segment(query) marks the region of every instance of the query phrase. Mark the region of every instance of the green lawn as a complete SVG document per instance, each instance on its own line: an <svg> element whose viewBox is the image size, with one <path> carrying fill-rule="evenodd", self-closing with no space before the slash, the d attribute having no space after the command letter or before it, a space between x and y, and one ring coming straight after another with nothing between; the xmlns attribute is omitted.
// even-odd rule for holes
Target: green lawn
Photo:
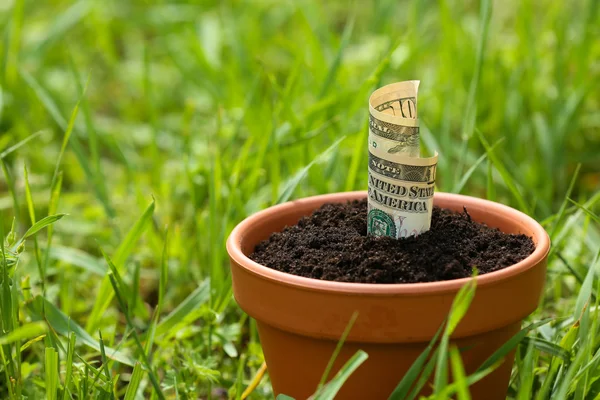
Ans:
<svg viewBox="0 0 600 400"><path fill-rule="evenodd" d="M420 79L419 109L423 151L439 151L438 191L459 192L501 202L521 209L544 224L553 241L545 296L540 308L526 323L549 319L519 344L510 393L516 399L600 399L599 287L600 207L600 8L598 0L551 1L455 1L241 1L65 1L6 0L0 3L0 160L0 236L4 238L1 275L0 398L101 398L239 398L264 362L254 323L238 308L232 296L225 241L232 228L245 217L275 203L314 194L366 188L367 97L375 88L398 80ZM249 398L272 398L267 374Z"/></svg>

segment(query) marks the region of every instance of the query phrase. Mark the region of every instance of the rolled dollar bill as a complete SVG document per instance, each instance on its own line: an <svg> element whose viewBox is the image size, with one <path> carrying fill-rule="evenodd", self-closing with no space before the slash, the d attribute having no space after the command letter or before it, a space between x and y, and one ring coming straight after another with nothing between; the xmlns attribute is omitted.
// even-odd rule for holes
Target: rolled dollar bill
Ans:
<svg viewBox="0 0 600 400"><path fill-rule="evenodd" d="M368 234L376 236L387 236L398 238L418 235L430 229L437 162L437 153L432 157L420 159L419 132L416 103L417 99L418 81L407 81L386 86L373 92L369 100L370 119L369 130L368 207Z"/></svg>
<svg viewBox="0 0 600 400"><path fill-rule="evenodd" d="M370 114L369 125L370 141L374 141L376 146L385 140L392 153L405 153L411 157L420 157L419 134L419 123L417 117L417 94L419 81L406 81L388 85L374 91L369 100L369 110Z"/></svg>

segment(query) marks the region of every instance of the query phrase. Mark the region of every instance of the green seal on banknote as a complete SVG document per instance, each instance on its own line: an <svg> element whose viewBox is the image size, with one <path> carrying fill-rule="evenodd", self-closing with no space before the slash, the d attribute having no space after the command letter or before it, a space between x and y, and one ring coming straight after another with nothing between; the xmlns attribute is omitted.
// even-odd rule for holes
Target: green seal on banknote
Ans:
<svg viewBox="0 0 600 400"><path fill-rule="evenodd" d="M385 236L396 237L396 226L393 219L390 215L383 211L378 209L371 209L368 214L368 234L375 236Z"/></svg>

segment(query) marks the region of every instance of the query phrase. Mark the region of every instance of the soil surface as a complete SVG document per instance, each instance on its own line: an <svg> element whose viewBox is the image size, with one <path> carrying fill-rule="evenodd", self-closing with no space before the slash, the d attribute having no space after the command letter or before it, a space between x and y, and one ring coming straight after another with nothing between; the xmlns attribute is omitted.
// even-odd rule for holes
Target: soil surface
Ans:
<svg viewBox="0 0 600 400"><path fill-rule="evenodd" d="M379 283L410 283L448 280L472 276L473 266L482 274L496 271L519 262L531 254L535 247L532 239L524 235L507 234L471 220L467 209L462 214L434 206L430 230L416 237L401 239L367 236L367 200L336 204L326 204L309 216L302 218L297 225L287 227L281 232L273 233L270 238L258 244L250 258L263 265L284 272L316 279L346 282Z"/></svg>

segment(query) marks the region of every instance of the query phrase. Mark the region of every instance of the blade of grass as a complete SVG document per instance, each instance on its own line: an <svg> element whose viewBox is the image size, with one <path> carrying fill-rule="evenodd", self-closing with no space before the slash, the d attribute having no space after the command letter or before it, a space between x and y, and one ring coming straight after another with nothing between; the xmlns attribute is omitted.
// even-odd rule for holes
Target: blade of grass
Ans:
<svg viewBox="0 0 600 400"><path fill-rule="evenodd" d="M367 353L359 349L345 364L330 382L319 390L312 398L315 400L333 400L338 392L349 377L368 357Z"/></svg>
<svg viewBox="0 0 600 400"><path fill-rule="evenodd" d="M419 378L414 385L413 389L407 397L408 400L414 400L419 394L422 390L425 385L429 380L435 368L437 359L439 354L439 348L436 348L424 368Z"/></svg>
<svg viewBox="0 0 600 400"><path fill-rule="evenodd" d="M54 14L51 21L52 23L42 41L40 41L32 51L33 54L38 54L42 52L52 43L61 39L66 33L70 29L83 19L92 7L92 4L84 0L80 0L71 5L63 12Z"/></svg>
<svg viewBox="0 0 600 400"><path fill-rule="evenodd" d="M244 353L239 358L238 366L236 375L235 386L235 400L241 400L243 395L242 393L246 393L242 389L243 385L245 364L246 364L246 358Z"/></svg>
<svg viewBox="0 0 600 400"><path fill-rule="evenodd" d="M34 225L30 227L19 241L19 244L23 242L26 239L34 235L41 230L47 227L63 218L66 214L56 214L54 215L50 215L43 218L35 223Z"/></svg>
<svg viewBox="0 0 600 400"><path fill-rule="evenodd" d="M352 158L350 163L349 172L347 176L344 190L347 191L353 190L355 186L359 168L361 164L364 154L368 137L368 122L366 122L361 125L364 127L359 133L359 137L355 139L355 143L353 147L353 153Z"/></svg>
<svg viewBox="0 0 600 400"><path fill-rule="evenodd" d="M598 349L591 360L577 372L578 373L574 376L573 381L579 381L580 378L589 371L597 371L598 365L599 363L600 365L600 349Z"/></svg>
<svg viewBox="0 0 600 400"><path fill-rule="evenodd" d="M114 211L108 199L95 183L94 174L88 157L84 154L83 147L79 141L76 134L70 138L70 145L79 163L85 174L88 182L92 183L92 188L96 194L96 198L100 201L109 219L114 217ZM61 129L66 131L68 124L64 118L55 102L47 92L30 74L22 70L18 70L22 77L35 93L38 98L46 110ZM81 101L80 97L77 104Z"/></svg>
<svg viewBox="0 0 600 400"><path fill-rule="evenodd" d="M460 193L463 189L467 182L471 176L479 166L487 157L487 153L484 153L467 171L462 177L460 181L456 184L452 190L453 193ZM490 151L492 151L501 143L506 139L504 137L499 139L490 147Z"/></svg>
<svg viewBox="0 0 600 400"><path fill-rule="evenodd" d="M65 132L58 156L56 160L54 172L52 177L51 186L52 190L56 184L62 161L63 157L72 134L77 117L81 98L80 98L72 110L71 115L66 126ZM83 98L83 92L82 95Z"/></svg>
<svg viewBox="0 0 600 400"><path fill-rule="evenodd" d="M346 137L345 135L337 140L329 147L312 160L310 163L300 170L289 180L287 182L284 188L277 201L278 204L288 201L291 196L298 185L307 174L311 167L316 164L322 162Z"/></svg>
<svg viewBox="0 0 600 400"><path fill-rule="evenodd" d="M97 132L94 126L87 99L84 95L81 100L81 106L89 140L90 154L95 173L96 183L101 185L104 192L106 193L105 181L97 178L102 178L100 164L98 140ZM81 77L71 53L69 52L68 56L71 73L79 93L86 93L90 81L91 73L89 74L85 85L82 86Z"/></svg>
<svg viewBox="0 0 600 400"><path fill-rule="evenodd" d="M14 307L11 290L9 282L8 266L6 254L6 250L4 245L5 241L4 224L0 222L0 248L2 256L2 291L0 301L2 311L0 317L2 331L8 334L14 329L13 321L11 317L13 308ZM11 381L11 376L14 376L15 368L13 362L11 346L5 345L0 348L3 365L4 363L4 368L9 395L14 396L13 385ZM0 210L0 220L3 221L3 214Z"/></svg>
<svg viewBox="0 0 600 400"><path fill-rule="evenodd" d="M38 98L55 121L62 129L66 128L67 124L64 118L59 110L57 106L49 95L35 79L28 72L24 70L20 70L19 72L27 84L31 87L38 97Z"/></svg>
<svg viewBox="0 0 600 400"><path fill-rule="evenodd" d="M219 155L215 149L210 153L211 157L209 173L209 191L208 195L209 205L209 213L208 217L209 223L209 242L212 248L219 248L222 244L220 230L218 226L220 212L217 207L221 204L222 189L221 188L223 166ZM221 252L209 252L210 270L210 281L212 286L218 291L223 284L224 278L224 273L221 262ZM221 134L222 124L221 113L217 112L217 133ZM264 135L268 137L264 145L270 141L270 135ZM207 147L210 148L207 137ZM209 300L212 306L212 297ZM210 342L212 335L209 335Z"/></svg>
<svg viewBox="0 0 600 400"><path fill-rule="evenodd" d="M168 229L165 229L164 242L161 261L161 265L159 281L158 300L150 326L147 332L145 350L149 357L150 356L158 324L163 307L165 291L166 289L168 277L168 268L167 264L168 256Z"/></svg>
<svg viewBox="0 0 600 400"><path fill-rule="evenodd" d="M0 345L4 345L11 344L23 340L28 340L32 338L38 337L44 334L47 330L47 325L42 321L37 321L33 322L27 323L10 331L6 334L0 337Z"/></svg>
<svg viewBox="0 0 600 400"><path fill-rule="evenodd" d="M195 290L160 322L156 330L156 335L160 336L170 331L174 326L183 321L188 314L194 310L198 309L203 304L209 300L209 294L210 284L208 279L201 283L199 287Z"/></svg>
<svg viewBox="0 0 600 400"><path fill-rule="evenodd" d="M486 197L488 200L495 201L496 199L496 190L493 178L493 164L488 158L487 167L487 178Z"/></svg>
<svg viewBox="0 0 600 400"><path fill-rule="evenodd" d="M28 165L24 164L23 173L24 171L25 194L31 224L34 225L36 221L35 209L32 198L31 191L29 183L29 176L27 166Z"/></svg>
<svg viewBox="0 0 600 400"><path fill-rule="evenodd" d="M45 349L45 382L46 396L47 400L57 400L59 383L58 368L58 354L56 350L50 346Z"/></svg>
<svg viewBox="0 0 600 400"><path fill-rule="evenodd" d="M434 380L434 394L439 394L447 384L448 376L448 366L447 362L449 341L452 334L466 313L470 305L475 294L476 286L475 274L473 279L469 280L459 291L455 297L451 307L447 323L443 334L441 338L436 364L436 372Z"/></svg>
<svg viewBox="0 0 600 400"><path fill-rule="evenodd" d="M532 341L530 341L526 349L525 357L524 358L519 365L519 388L516 399L519 400L530 400L531 398L533 381L534 379L533 366L536 364L534 347Z"/></svg>
<svg viewBox="0 0 600 400"><path fill-rule="evenodd" d="M124 268L125 262L136 244L150 223L155 209L155 202L153 200L127 234L117 249L113 258L113 261L120 273ZM99 290L91 313L86 325L86 331L95 331L99 324L100 319L112 301L114 294L110 287L110 283L106 275L102 282Z"/></svg>
<svg viewBox="0 0 600 400"><path fill-rule="evenodd" d="M464 157L466 153L468 142L472 136L475 127L477 112L478 91L488 36L490 22L492 14L492 2L489 0L482 0L480 4L479 22L480 28L480 33L478 36L477 51L476 55L475 66L470 84L465 114L462 123L462 141L461 150L459 153L459 162L454 181L457 182L459 177L462 173L465 161Z"/></svg>
<svg viewBox="0 0 600 400"><path fill-rule="evenodd" d="M10 311L12 322L13 327L20 327L20 292L16 284L12 284L11 291L12 302L13 306ZM17 376L22 376L22 354L20 353L21 341L20 339L10 346L15 348L15 355L13 358L14 366L14 370ZM14 382L15 389L16 395L22 395L22 385L18 382Z"/></svg>
<svg viewBox="0 0 600 400"><path fill-rule="evenodd" d="M557 214L557 218L555 219L551 230L549 234L551 240L554 238L557 231L558 226L562 221L562 219L565 213L566 208L572 192L575 186L582 164L578 163L570 183L566 194L559 210Z"/></svg>
<svg viewBox="0 0 600 400"><path fill-rule="evenodd" d="M267 370L267 366L265 362L263 362L251 382L241 395L241 399L243 400L250 396L250 395L258 386L264 375Z"/></svg>
<svg viewBox="0 0 600 400"><path fill-rule="evenodd" d="M6 52L5 79L4 83L14 84L16 80L17 72L19 69L19 55L21 44L23 20L24 20L24 0L16 0L13 6L11 19L9 40Z"/></svg>
<svg viewBox="0 0 600 400"><path fill-rule="evenodd" d="M35 210L31 193L31 190L29 182L29 176L26 164L24 164L24 178L26 201L30 218L31 224L35 225L36 221ZM41 282L42 292L45 293L46 285L46 271L42 263L41 254L37 237L33 237L34 249L34 253L37 267Z"/></svg>
<svg viewBox="0 0 600 400"><path fill-rule="evenodd" d="M63 400L66 400L71 397L67 394L71 391L69 388L72 380L73 370L73 358L75 351L76 337L74 333L71 333L68 338L69 338L67 354L65 379L63 394Z"/></svg>
<svg viewBox="0 0 600 400"><path fill-rule="evenodd" d="M573 378L583 362L586 356L586 350L585 346L581 346L575 357L573 361L569 366L560 383L556 391L552 396L552 399L561 400L567 400L570 388L574 381Z"/></svg>
<svg viewBox="0 0 600 400"><path fill-rule="evenodd" d="M278 145L273 143L273 141L276 135L276 132L273 132L270 136L270 142L268 146L271 150L269 160L270 164L269 171L270 176L269 179L271 187L271 200L274 204L277 200L281 181L281 157L280 150ZM275 112L272 115L272 125L274 130L276 129L277 123Z"/></svg>
<svg viewBox="0 0 600 400"><path fill-rule="evenodd" d="M576 318L580 318L584 310L589 304L592 293L593 285L595 274L596 265L600 259L600 250L596 255L596 256L593 262L591 263L585 278L578 295L577 298L574 310L574 315Z"/></svg>
<svg viewBox="0 0 600 400"><path fill-rule="evenodd" d="M466 376L459 349L455 345L451 346L449 351L454 383L457 385L457 400L470 400L471 398L467 383Z"/></svg>
<svg viewBox="0 0 600 400"><path fill-rule="evenodd" d="M355 17L354 13L347 21L343 31L339 46L334 59L328 70L326 77L320 91L319 98L321 98L329 92L329 88L333 83L338 72L343 55L351 37L354 27Z"/></svg>
<svg viewBox="0 0 600 400"><path fill-rule="evenodd" d="M466 385L470 386L478 382L487 376L496 369L497 369L502 362L498 362L483 370L477 371L466 378ZM444 388L444 389L436 399L447 399L452 398L451 396L458 391L459 387L458 383L452 383Z"/></svg>
<svg viewBox="0 0 600 400"><path fill-rule="evenodd" d="M139 295L140 283L140 263L135 261L134 265L134 269L132 287L131 292L128 299L129 303L128 308L134 310L137 306L138 299Z"/></svg>
<svg viewBox="0 0 600 400"><path fill-rule="evenodd" d="M515 184L513 179L506 169L504 165L497 156L496 156L491 147L483 135L478 129L476 131L479 137L481 143L484 147L486 151L488 158L492 163L515 198L519 206L524 212L529 214L530 212L529 208L520 192Z"/></svg>
<svg viewBox="0 0 600 400"><path fill-rule="evenodd" d="M39 131L34 133L28 136L14 145L0 152L0 159L4 159L5 158L10 154L22 147L29 142L45 133L51 132L47 130L41 130Z"/></svg>
<svg viewBox="0 0 600 400"><path fill-rule="evenodd" d="M168 229L169 228L165 229L163 250L162 252L160 273L159 282L159 287L157 307L156 309L158 315L162 311L164 302L164 298L168 280L168 263L169 253L168 255L169 233Z"/></svg>
<svg viewBox="0 0 600 400"><path fill-rule="evenodd" d="M50 196L48 204L48 214L55 214L58 209L58 204L62 188L63 178L63 173L61 170L57 175L55 180L51 188ZM53 227L50 227L48 238L46 246L47 249L51 247L50 245L53 231Z"/></svg>
<svg viewBox="0 0 600 400"><path fill-rule="evenodd" d="M587 208L593 207L600 198L600 191L597 191L594 195L587 200L584 205ZM543 226L549 226L557 217L556 213L544 219L540 222ZM580 208L574 205L566 209L565 214L568 215L572 214ZM571 199L568 201L573 202L573 200Z"/></svg>
<svg viewBox="0 0 600 400"><path fill-rule="evenodd" d="M33 344L45 339L46 338L46 334L42 334L42 335L36 337L30 340L25 343L20 347L20 351L23 352L28 348L32 346Z"/></svg>
<svg viewBox="0 0 600 400"><path fill-rule="evenodd" d="M105 265L100 262L97 258L79 249L68 247L55 245L50 249L49 254L50 258L76 266L81 268L96 275L103 276L106 274L107 269Z"/></svg>
<svg viewBox="0 0 600 400"><path fill-rule="evenodd" d="M585 370L585 366L589 366L589 360L593 358L594 351L596 347L595 343L597 322L595 318L592 324L590 321L591 316L589 304L584 310L580 318L580 335L579 337L582 349L584 353L581 363L582 367L577 370L573 379L574 395L574 400L584 400L589 382L589 371ZM576 379L577 375L581 378ZM592 329L591 325L595 325Z"/></svg>
<svg viewBox="0 0 600 400"><path fill-rule="evenodd" d="M554 357L562 358L567 363L570 359L570 354L568 350L559 345L544 339L535 337L524 337L521 343L524 346L528 346L530 345L534 348L540 351L548 354Z"/></svg>
<svg viewBox="0 0 600 400"><path fill-rule="evenodd" d="M136 296L137 298L137 292L133 289L129 288L122 279L117 267L114 264L110 257L104 252L102 248L99 248L105 260L109 267L109 272L112 272L119 285L120 290L121 290L126 298L134 302L131 304L137 304L137 301L131 300ZM133 310L133 308L127 308Z"/></svg>
<svg viewBox="0 0 600 400"><path fill-rule="evenodd" d="M109 271L108 276L118 302L121 309L125 316L128 326L131 331L137 348L141 356L142 362L145 367L155 392L159 399L164 400L165 398L157 378L145 352L135 328L131 320L130 314L126 307L125 301L122 295L116 279L112 271Z"/></svg>
<svg viewBox="0 0 600 400"><path fill-rule="evenodd" d="M49 201L48 214L55 214L57 210L62 184L63 175L60 169L63 157L70 139L78 113L80 98L73 109L67 125L63 139L55 165L55 167L50 186L50 197ZM46 272L48 270L49 260L49 251L51 247L53 232L53 226L49 225L47 233L46 248L43 263L41 270L43 271L42 279L45 280ZM45 295L45 284L43 287L43 295ZM36 251L38 246L36 242Z"/></svg>
<svg viewBox="0 0 600 400"><path fill-rule="evenodd" d="M430 354L440 335L443 330L446 321L440 326L440 327L425 349L413 363L396 387L390 396L388 400L400 400L405 399L410 389L411 388L421 372L425 363L428 359Z"/></svg>
<svg viewBox="0 0 600 400"><path fill-rule="evenodd" d="M4 160L4 159L0 158L0 166L2 169L8 188L8 190L12 198L14 211L14 215L20 216L21 212L20 211L21 209L16 189L14 179L13 179L9 169Z"/></svg>
<svg viewBox="0 0 600 400"><path fill-rule="evenodd" d="M559 251L556 251L555 253L557 257L561 262L569 271L577 281L579 284L583 284L584 278L585 277L582 277L578 271L576 271ZM592 295L594 296L593 292Z"/></svg>
<svg viewBox="0 0 600 400"><path fill-rule="evenodd" d="M579 227L580 220L585 213L586 212L578 208L577 211L567 219L567 220L558 230L555 237L552 242L552 247L550 251L550 255L552 255L557 251L553 249L561 249L564 241L573 234L573 229ZM584 203L584 207L589 208L595 205L600 199L600 192L597 192L588 200Z"/></svg>
<svg viewBox="0 0 600 400"><path fill-rule="evenodd" d="M479 367L477 371L481 371L487 369L496 363L501 362L503 358L511 352L523 339L529 332L553 321L556 319L548 318L532 323L526 327L522 329L517 333L497 350Z"/></svg>
<svg viewBox="0 0 600 400"><path fill-rule="evenodd" d="M93 339L82 327L59 310L56 306L46 299L39 295L35 297L34 301L28 304L28 308L37 319L42 319L42 309L44 312L44 319L51 328L51 330L65 337L69 337L71 333L75 334L79 342L99 352L100 348L97 340ZM126 365L133 366L134 362L130 356L109 347L105 347L106 353L108 357Z"/></svg>
<svg viewBox="0 0 600 400"><path fill-rule="evenodd" d="M566 364L562 358L554 358L551 362L548 372L545 377L542 385L536 396L536 400L545 400L549 398L550 393L555 386L557 381L556 378L560 368ZM579 323L574 324L570 328L560 341L560 346L567 351L571 351L576 340L577 340L579 329ZM571 361L570 356L568 361Z"/></svg>
<svg viewBox="0 0 600 400"><path fill-rule="evenodd" d="M333 366L352 328L358 317L358 312L354 312L351 317L334 350L331 356L323 374L317 388L317 391L321 389L325 384Z"/></svg>
<svg viewBox="0 0 600 400"><path fill-rule="evenodd" d="M127 234L123 241L119 246L113 258L115 265L121 270L123 265L141 236L151 221L155 208L155 201L153 199L141 216Z"/></svg>
<svg viewBox="0 0 600 400"><path fill-rule="evenodd" d="M571 199L567 199L572 203L576 206L576 207L580 209L593 220L597 223L600 224L600 217L594 213L585 206Z"/></svg>
<svg viewBox="0 0 600 400"><path fill-rule="evenodd" d="M135 400L138 389L144 373L142 366L138 361L135 365L133 370L129 384L125 393L124 400Z"/></svg>
<svg viewBox="0 0 600 400"><path fill-rule="evenodd" d="M102 363L102 369L105 375L107 381L110 382L112 379L111 374L110 372L105 350L104 341L102 337L101 331L99 329L98 333L99 337L98 343L99 342L100 351Z"/></svg>

